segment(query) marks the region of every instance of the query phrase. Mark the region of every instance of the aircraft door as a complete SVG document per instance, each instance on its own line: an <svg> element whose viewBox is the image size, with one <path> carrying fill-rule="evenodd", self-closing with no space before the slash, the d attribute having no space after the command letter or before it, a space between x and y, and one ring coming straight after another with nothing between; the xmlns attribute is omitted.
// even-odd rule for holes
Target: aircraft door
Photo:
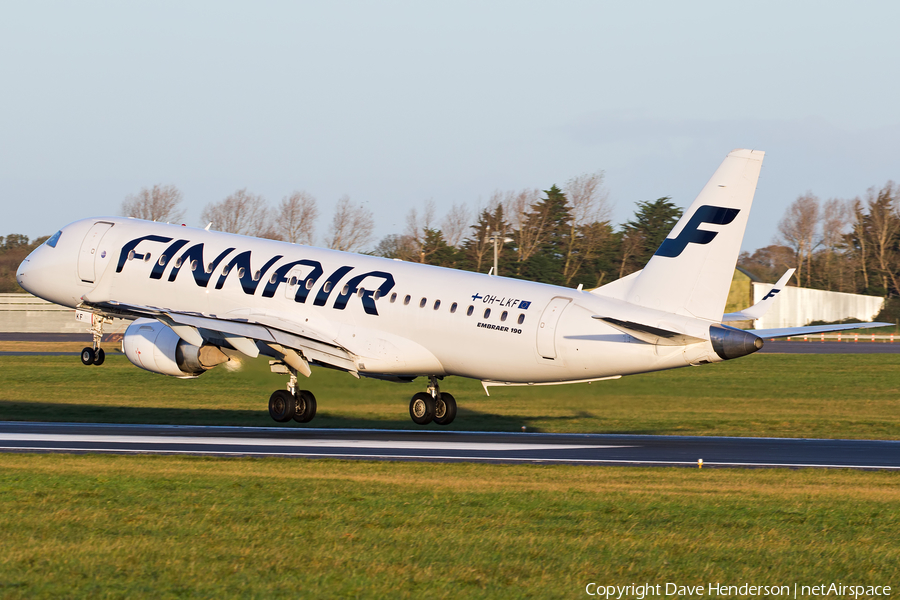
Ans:
<svg viewBox="0 0 900 600"><path fill-rule="evenodd" d="M556 326L563 311L571 301L571 298L559 297L554 297L544 310L541 316L537 332L537 346L538 352L542 357L553 360L557 357L555 345L555 338Z"/></svg>
<svg viewBox="0 0 900 600"><path fill-rule="evenodd" d="M105 234L114 224L106 222L97 222L91 228L84 239L78 256L77 271L79 279L86 283L94 283L96 275L95 270L95 266L99 245L102 238Z"/></svg>

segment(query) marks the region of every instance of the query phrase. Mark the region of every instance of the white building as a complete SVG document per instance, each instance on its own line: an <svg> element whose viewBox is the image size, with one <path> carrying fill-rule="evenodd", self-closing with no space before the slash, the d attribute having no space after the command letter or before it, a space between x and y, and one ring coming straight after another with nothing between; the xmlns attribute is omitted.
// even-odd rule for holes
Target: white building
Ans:
<svg viewBox="0 0 900 600"><path fill-rule="evenodd" d="M764 317L754 322L754 328L761 329L802 326L814 321L834 322L852 318L862 321L871 321L881 310L886 300L882 297L862 295L786 286L778 295L772 307ZM751 282L753 299L753 303L760 302L775 284L755 282Z"/></svg>

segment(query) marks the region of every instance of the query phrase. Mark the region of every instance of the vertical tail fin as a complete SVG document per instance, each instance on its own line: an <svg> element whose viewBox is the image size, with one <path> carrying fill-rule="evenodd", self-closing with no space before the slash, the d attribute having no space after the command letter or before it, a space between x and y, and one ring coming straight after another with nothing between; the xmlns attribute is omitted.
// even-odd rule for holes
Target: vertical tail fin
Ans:
<svg viewBox="0 0 900 600"><path fill-rule="evenodd" d="M667 312L718 321L722 317L765 152L739 149L729 154L653 256L632 285L625 299L631 303Z"/></svg>

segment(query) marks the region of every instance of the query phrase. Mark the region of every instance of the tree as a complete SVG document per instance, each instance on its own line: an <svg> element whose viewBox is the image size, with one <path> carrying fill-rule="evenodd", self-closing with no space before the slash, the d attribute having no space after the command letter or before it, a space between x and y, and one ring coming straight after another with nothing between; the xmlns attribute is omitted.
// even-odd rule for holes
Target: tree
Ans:
<svg viewBox="0 0 900 600"><path fill-rule="evenodd" d="M823 204L820 217L821 229L821 249L814 258L815 271L819 274L816 280L816 286L825 289L844 292L848 291L855 291L855 285L852 290L848 286L852 278L852 274L849 268L849 261L845 259L844 252L847 247L845 241L846 231L850 222L850 208L845 201L838 199L830 199Z"/></svg>
<svg viewBox="0 0 900 600"><path fill-rule="evenodd" d="M329 237L327 242L328 248L344 251L358 251L370 241L374 227L374 218L372 212L362 206L356 206L350 200L349 196L344 195L337 202L329 231Z"/></svg>
<svg viewBox="0 0 900 600"><path fill-rule="evenodd" d="M425 202L423 211L420 214L416 207L411 208L406 217L406 229L404 233L408 247L409 255L401 258L406 260L424 263L428 263L428 255L426 249L426 235L429 230L434 230L433 225L436 211L434 201L429 199Z"/></svg>
<svg viewBox="0 0 900 600"><path fill-rule="evenodd" d="M504 196L503 201L504 213L509 221L510 232L517 255L516 262L520 265L527 260L539 249L545 233L546 215L535 213L533 208L541 202L541 191L536 189L526 190L518 192L507 192Z"/></svg>
<svg viewBox="0 0 900 600"><path fill-rule="evenodd" d="M519 262L517 273L525 279L561 285L565 283L564 272L566 257L569 245L568 238L572 219L565 194L555 184L549 189L544 191L545 196L532 206L526 217L524 227L540 230L535 249L526 260Z"/></svg>
<svg viewBox="0 0 900 600"><path fill-rule="evenodd" d="M314 240L315 223L318 217L318 211L316 199L305 191L296 191L289 196L283 198L279 207L275 223L275 229L283 240L293 243L312 245Z"/></svg>
<svg viewBox="0 0 900 600"><path fill-rule="evenodd" d="M408 236L400 234L389 234L380 241L372 252L373 255L387 258L403 260L414 260L416 254L413 242Z"/></svg>
<svg viewBox="0 0 900 600"><path fill-rule="evenodd" d="M121 212L123 216L162 222L176 222L182 220L185 211L178 208L183 199L182 194L174 185L161 185L157 184L150 188L143 187L138 194L127 196L121 205Z"/></svg>
<svg viewBox="0 0 900 600"><path fill-rule="evenodd" d="M468 208L463 204L453 204L442 220L440 230L445 241L450 246L456 248L460 247L470 223L470 214Z"/></svg>
<svg viewBox="0 0 900 600"><path fill-rule="evenodd" d="M203 223L212 223L213 228L220 231L244 235L274 239L280 239L278 233L274 231L269 211L264 197L249 192L244 188L237 191L218 203L210 203L204 209L201 215Z"/></svg>
<svg viewBox="0 0 900 600"><path fill-rule="evenodd" d="M586 174L572 179L566 184L565 193L571 217L566 238L565 258L563 270L563 278L566 285L570 285L583 266L597 256L603 246L611 241L611 228L601 226L609 223L610 211L607 192L602 187L603 171L592 174Z"/></svg>
<svg viewBox="0 0 900 600"><path fill-rule="evenodd" d="M869 188L867 196L868 214L865 221L865 229L874 265L881 276L884 294L900 293L900 286L898 286L898 236L900 236L900 218L897 213L897 189L892 181L888 181L884 187L876 192L875 188Z"/></svg>
<svg viewBox="0 0 900 600"><path fill-rule="evenodd" d="M745 252L740 254L737 265L752 274L758 281L775 283L783 273L788 269L796 266L794 250L786 246L774 244L755 250L752 254Z"/></svg>
<svg viewBox="0 0 900 600"><path fill-rule="evenodd" d="M2 244L0 247L3 251L7 251L29 246L29 239L26 235L12 233L6 236L5 241L1 236Z"/></svg>
<svg viewBox="0 0 900 600"><path fill-rule="evenodd" d="M490 238L491 234L495 232L503 239L509 234L509 226L505 220L503 198L503 193L498 191L492 195L488 207L482 210L476 223L470 227L471 233L463 242L461 250L463 254L461 261L464 268L483 273L488 270L488 263L492 264L493 252L493 242ZM498 271L507 273L506 262L508 243L501 243L498 247Z"/></svg>
<svg viewBox="0 0 900 600"><path fill-rule="evenodd" d="M620 277L640 269L647 263L662 243L683 214L683 210L672 203L670 197L662 197L652 202L648 201L638 202L634 219L623 225L620 233L621 239L621 256Z"/></svg>
<svg viewBox="0 0 900 600"><path fill-rule="evenodd" d="M803 285L803 274L806 273L806 285L809 286L812 254L822 241L818 233L819 217L819 199L809 191L807 193L798 197L788 208L778 225L780 237L776 239L776 243L788 246L795 251L797 262L797 281ZM807 266L803 269L804 259Z"/></svg>

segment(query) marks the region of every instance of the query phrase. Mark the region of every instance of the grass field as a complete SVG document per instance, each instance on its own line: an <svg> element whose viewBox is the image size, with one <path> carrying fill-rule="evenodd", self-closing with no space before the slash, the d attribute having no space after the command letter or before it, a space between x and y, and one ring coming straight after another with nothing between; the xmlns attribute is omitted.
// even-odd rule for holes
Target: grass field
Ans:
<svg viewBox="0 0 900 600"><path fill-rule="evenodd" d="M900 439L900 355L756 355L733 361L587 384L546 387L492 388L492 397L486 397L479 382L447 377L441 389L455 394L461 410L451 429L506 431L583 432L842 438ZM0 356L0 420L111 422L274 426L267 413L267 400L272 391L284 386L286 377L270 374L265 359L247 360L239 371L219 367L194 380L179 380L145 372L131 365L122 355L110 354L102 367L83 367L77 357ZM426 385L422 379L412 384L399 384L356 378L346 374L316 367L311 378L300 383L317 394L319 411L312 427L417 428L408 417L408 398Z"/></svg>
<svg viewBox="0 0 900 600"><path fill-rule="evenodd" d="M517 466L160 457L1 455L0 464L0 595L4 598L65 597L168 597L583 598L586 583L619 584L642 583L816 585L833 581L871 585L900 585L900 480L895 473L799 470L715 470Z"/></svg>
<svg viewBox="0 0 900 600"><path fill-rule="evenodd" d="M636 583L806 585L835 582L900 586L900 473L833 470L730 470L377 462L323 460L0 454L0 598L356 597L363 598L583 598L587 582L618 585ZM456 395L462 409L451 430L547 431L900 439L900 357L893 355L754 355L737 361L577 386L494 389L487 399L479 383L449 377L441 386ZM272 426L265 407L269 393L284 384L284 377L270 374L265 360L246 361L240 370L216 369L195 380L177 380L144 372L112 353L103 367L83 367L76 357L0 356L0 420L46 420ZM315 427L415 428L407 414L407 398L422 387L358 379L317 368L306 385L320 398Z"/></svg>

